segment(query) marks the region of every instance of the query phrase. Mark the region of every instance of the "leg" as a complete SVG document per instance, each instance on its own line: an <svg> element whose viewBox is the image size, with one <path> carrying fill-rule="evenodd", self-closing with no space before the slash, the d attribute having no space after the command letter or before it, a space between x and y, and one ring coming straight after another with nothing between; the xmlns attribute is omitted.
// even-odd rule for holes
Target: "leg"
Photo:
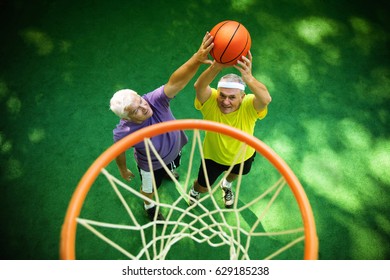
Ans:
<svg viewBox="0 0 390 280"><path fill-rule="evenodd" d="M152 173L141 169L139 169L140 171L141 178L142 184L141 189L141 193L151 200L153 200L154 195L153 180ZM144 199L144 208L148 216L151 221L156 220L164 220L164 218L161 213L157 213L156 210L156 205L152 202L148 200ZM157 176L157 178L155 178L157 182L155 182L161 184L161 176ZM156 185L156 189L158 186L160 185Z"/></svg>
<svg viewBox="0 0 390 280"><path fill-rule="evenodd" d="M199 184L198 179L194 181L194 185L193 186L194 190L200 193L205 193L209 190L207 188Z"/></svg>
<svg viewBox="0 0 390 280"><path fill-rule="evenodd" d="M232 183L237 179L238 175L240 172L241 164L236 164L231 171L222 182L221 187L222 188L225 207L228 208L232 207L232 206L234 202L234 194L232 190ZM254 153L253 156L246 160L243 164L244 164L243 168L242 175L245 175L249 173L251 169L252 164L254 160L256 153Z"/></svg>
<svg viewBox="0 0 390 280"><path fill-rule="evenodd" d="M205 193L209 190L207 188L202 186L198 183L198 178L196 181L195 179L193 186L190 191L189 195L190 197L189 201L189 205L191 205L197 202L200 198L200 193Z"/></svg>
<svg viewBox="0 0 390 280"><path fill-rule="evenodd" d="M178 155L175 159L175 160L168 164L167 165L167 166L170 171L170 172L176 180L178 180L180 176L176 170L180 165L181 161L181 150ZM165 173L164 176L165 178L170 179L171 179L170 175L167 173Z"/></svg>
<svg viewBox="0 0 390 280"><path fill-rule="evenodd" d="M226 181L229 183L231 183L237 179L238 175L233 173L229 173L227 177L226 176Z"/></svg>
<svg viewBox="0 0 390 280"><path fill-rule="evenodd" d="M231 208L234 202L234 194L232 190L232 183L237 179L238 175L231 172L227 175L226 179L223 180L221 186L223 192L223 196L224 202L226 208Z"/></svg>
<svg viewBox="0 0 390 280"><path fill-rule="evenodd" d="M154 194L154 192L148 193L144 192L141 188L141 194L152 200L153 200ZM144 200L144 204L147 205L151 205L152 203L150 201L146 200ZM147 206L144 207L147 208Z"/></svg>
<svg viewBox="0 0 390 280"><path fill-rule="evenodd" d="M189 204L191 205L197 201L200 197L200 193L204 193L208 192L208 190L204 172L203 164L201 164L199 169L197 181L196 179L191 190L190 191L190 197ZM205 163L207 175L209 181L209 185L212 186L216 180L224 170L223 166L211 160L207 159L206 158Z"/></svg>

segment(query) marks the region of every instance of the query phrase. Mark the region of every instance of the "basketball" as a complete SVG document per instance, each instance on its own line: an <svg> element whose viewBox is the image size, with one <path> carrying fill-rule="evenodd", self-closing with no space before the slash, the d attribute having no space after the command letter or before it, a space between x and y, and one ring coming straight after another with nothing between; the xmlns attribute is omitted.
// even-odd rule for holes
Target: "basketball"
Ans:
<svg viewBox="0 0 390 280"><path fill-rule="evenodd" d="M251 38L249 33L247 29L240 23L236 21L227 20L219 23L211 29L210 33L214 38L214 46L210 53L213 58L218 62L222 64L232 65L236 64L238 60L240 60L242 56L246 56L251 46Z"/></svg>

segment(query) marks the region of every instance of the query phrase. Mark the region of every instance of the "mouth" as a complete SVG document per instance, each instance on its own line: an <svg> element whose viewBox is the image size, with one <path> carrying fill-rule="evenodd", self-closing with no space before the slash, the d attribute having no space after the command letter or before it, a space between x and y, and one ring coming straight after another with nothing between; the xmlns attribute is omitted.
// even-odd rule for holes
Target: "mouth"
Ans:
<svg viewBox="0 0 390 280"><path fill-rule="evenodd" d="M220 109L224 111L232 109L231 108L231 106L230 105L226 105L220 104Z"/></svg>

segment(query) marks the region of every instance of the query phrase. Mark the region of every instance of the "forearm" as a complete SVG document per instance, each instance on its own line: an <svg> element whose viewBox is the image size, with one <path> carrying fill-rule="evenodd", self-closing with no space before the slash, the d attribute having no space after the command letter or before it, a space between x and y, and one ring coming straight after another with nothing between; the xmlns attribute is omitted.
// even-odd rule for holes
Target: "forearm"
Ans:
<svg viewBox="0 0 390 280"><path fill-rule="evenodd" d="M252 55L250 51L248 53L248 57L242 57L242 60L239 60L237 65L233 66L240 71L243 80L249 88L251 92L255 95L254 103L254 107L258 112L263 110L270 103L272 99L265 85L256 79L252 74Z"/></svg>
<svg viewBox="0 0 390 280"><path fill-rule="evenodd" d="M196 92L197 99L202 103L204 103L209 97L211 93L210 85L220 72L222 68L219 64L215 63L213 63L210 67L205 70L198 78L194 85Z"/></svg>
<svg viewBox="0 0 390 280"><path fill-rule="evenodd" d="M171 76L169 80L167 85L175 88L174 91L178 92L183 89L194 76L202 63L202 62L198 60L195 54L192 57L176 70Z"/></svg>
<svg viewBox="0 0 390 280"><path fill-rule="evenodd" d="M246 83L251 92L255 95L255 103L254 105L257 110L261 110L265 108L271 101L272 99L265 85L253 77L250 77L252 78L246 80Z"/></svg>
<svg viewBox="0 0 390 280"><path fill-rule="evenodd" d="M120 172L122 178L129 182L131 181L131 179L135 177L133 173L128 169L126 163L126 159L125 152L121 153L116 159L116 163Z"/></svg>
<svg viewBox="0 0 390 280"><path fill-rule="evenodd" d="M170 98L172 98L182 90L194 76L202 63L212 63L208 59L208 55L213 45L212 41L213 37L207 32L202 41L202 43L197 52L171 75L164 89L165 94Z"/></svg>
<svg viewBox="0 0 390 280"><path fill-rule="evenodd" d="M206 89L212 82L220 72L222 69L218 64L214 63L200 75L194 85L197 90L199 89L200 90Z"/></svg>
<svg viewBox="0 0 390 280"><path fill-rule="evenodd" d="M123 153L118 156L115 160L119 170L122 171L126 171L127 169L126 160L126 156L124 151Z"/></svg>

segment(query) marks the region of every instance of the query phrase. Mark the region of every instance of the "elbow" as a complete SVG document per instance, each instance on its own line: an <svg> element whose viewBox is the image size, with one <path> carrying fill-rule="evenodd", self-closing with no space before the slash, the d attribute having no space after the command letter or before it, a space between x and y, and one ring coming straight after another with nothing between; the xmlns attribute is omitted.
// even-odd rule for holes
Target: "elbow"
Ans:
<svg viewBox="0 0 390 280"><path fill-rule="evenodd" d="M272 99L272 98L269 94L265 96L264 96L260 99L259 100L262 107L266 107L271 103Z"/></svg>
<svg viewBox="0 0 390 280"><path fill-rule="evenodd" d="M194 86L193 84L195 91L199 89L199 85L198 81L195 81Z"/></svg>
<svg viewBox="0 0 390 280"><path fill-rule="evenodd" d="M272 99L272 98L269 94L268 97L265 102L266 104L267 105L271 103Z"/></svg>
<svg viewBox="0 0 390 280"><path fill-rule="evenodd" d="M201 92L203 92L204 88L203 90L199 82L197 80L194 84L194 88L195 92L197 95Z"/></svg>

